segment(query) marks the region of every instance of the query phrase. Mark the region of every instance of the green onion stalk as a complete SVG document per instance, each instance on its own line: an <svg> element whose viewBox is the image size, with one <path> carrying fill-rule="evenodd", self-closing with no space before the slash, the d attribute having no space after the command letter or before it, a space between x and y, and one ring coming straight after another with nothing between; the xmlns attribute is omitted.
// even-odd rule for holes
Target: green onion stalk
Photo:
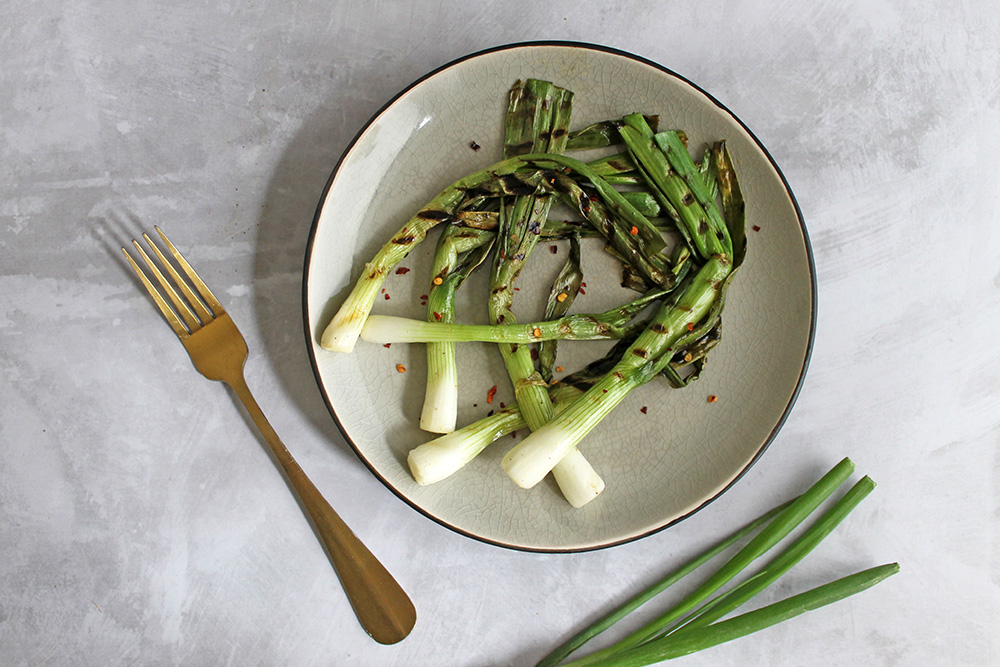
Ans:
<svg viewBox="0 0 1000 667"><path fill-rule="evenodd" d="M673 571L636 596L576 634L542 659L537 667L555 667L586 643L662 592L743 539L757 533L751 539L701 584L671 607L612 645L566 664L573 667L641 667L706 649L736 639L863 591L899 571L898 563L890 563L849 575L805 592L725 620L721 619L759 594L819 545L875 487L869 477L862 478L754 575L713 599L709 598L790 534L840 487L854 470L853 462L845 458L802 495L770 511L747 526Z"/></svg>
<svg viewBox="0 0 1000 667"><path fill-rule="evenodd" d="M659 216L662 210L660 205L652 193L645 190L630 190L621 192L624 198L638 211L646 217L651 219Z"/></svg>
<svg viewBox="0 0 1000 667"><path fill-rule="evenodd" d="M452 324L455 320L455 293L474 269L482 263L492 247L495 237L495 232L449 225L441 232L432 266L432 282L427 301L427 325L432 326ZM427 375L425 398L420 419L420 429L436 433L448 433L455 430L457 418L458 380L455 345L451 342L437 342L426 345Z"/></svg>
<svg viewBox="0 0 1000 667"><path fill-rule="evenodd" d="M545 321L549 322L563 318L569 310L580 291L583 281L580 244L578 235L572 235L569 240L570 247L567 259L556 278L547 299L544 315ZM558 342L553 340L538 343L538 366L539 372L545 382L550 384L553 378L552 374L556 358Z"/></svg>
<svg viewBox="0 0 1000 667"><path fill-rule="evenodd" d="M535 667L556 667L568 656L589 641L615 624L640 607L725 551L768 524L771 520L787 507L789 502L768 511L672 571L649 587L580 631L548 654Z"/></svg>
<svg viewBox="0 0 1000 667"><path fill-rule="evenodd" d="M371 315L361 334L364 340L377 344L398 343L468 342L477 341L520 345L553 340L599 340L620 339L636 327L631 323L642 311L667 295L666 290L654 289L633 301L601 313L567 315L558 319L521 324L485 325L475 325L424 321L394 316Z"/></svg>
<svg viewBox="0 0 1000 667"><path fill-rule="evenodd" d="M766 527L713 574L679 602L614 644L575 662L574 667L596 664L603 658L640 645L663 636L675 623L696 610L717 591L729 582L788 535L841 486L854 470L854 464L850 459L844 458L804 493L791 503L769 523Z"/></svg>
<svg viewBox="0 0 1000 667"><path fill-rule="evenodd" d="M546 81L530 79L525 82L518 81L511 90L504 125L504 158L539 152L560 152L565 148L572 107L572 94ZM550 198L525 195L506 199L500 209L497 249L490 281L489 318L492 325L516 324L512 307L515 281L535 245L550 204ZM500 351L514 387L515 396L529 425L538 428L552 417L552 408L545 389L545 384L536 370L528 348L513 344L500 344Z"/></svg>
<svg viewBox="0 0 1000 667"><path fill-rule="evenodd" d="M544 81L530 79L525 82L517 82L511 90L504 128L504 158L540 152L558 154L565 150L569 135L573 96L571 92ZM504 200L500 208L496 258L491 276L488 306L490 322L495 325L517 323L512 310L513 284L536 244L550 207L551 196L522 195ZM513 385L515 396L529 428L537 429L552 419L553 411L546 384L536 369L527 346L500 343L499 348ZM569 456L565 462L558 462L551 470L564 496L575 507L581 507L597 496L604 489L604 482L576 449L565 452Z"/></svg>
<svg viewBox="0 0 1000 667"><path fill-rule="evenodd" d="M805 613L834 603L859 593L898 573L900 569L898 563L889 563L849 575L753 611L719 622L707 627L681 631L661 639L594 663L590 663L591 667L643 667L696 652L749 635Z"/></svg>
<svg viewBox="0 0 1000 667"><path fill-rule="evenodd" d="M716 622L752 599L794 566L819 545L875 487L874 481L868 476L864 476L828 510L802 534L767 563L762 570L736 587L718 596L691 615L682 623L666 632L662 632L661 636L674 632L704 627Z"/></svg>
<svg viewBox="0 0 1000 667"><path fill-rule="evenodd" d="M734 265L738 266L742 264L746 256L747 246L745 223L745 201L732 158L724 140L714 144L711 150L711 155L723 206L723 214L726 221L726 227L734 255Z"/></svg>

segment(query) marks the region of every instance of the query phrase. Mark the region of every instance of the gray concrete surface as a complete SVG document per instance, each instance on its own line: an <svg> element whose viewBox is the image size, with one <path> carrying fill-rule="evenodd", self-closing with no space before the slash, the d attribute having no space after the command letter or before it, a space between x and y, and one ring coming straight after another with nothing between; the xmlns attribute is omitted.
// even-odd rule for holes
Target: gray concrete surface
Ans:
<svg viewBox="0 0 1000 667"><path fill-rule="evenodd" d="M528 665L580 626L730 529L797 491L844 455L880 484L874 495L814 554L786 577L777 597L865 567L898 559L903 573L860 596L684 661L685 665L994 665L1000 662L1000 452L1000 347L1000 228L996 156L1000 150L1000 10L988 2L652 2L311 2L98 2L43 0L4 4L0 44L0 606L0 663L7 665ZM799 402L770 450L739 484L708 508L674 528L629 545L578 555L525 555L458 536L414 512L371 476L341 438L317 391L303 340L300 298L302 264L310 222L330 170L357 130L392 95L432 68L484 47L531 39L568 39L607 44L650 58L694 80L735 112L771 151L795 191L814 244L819 284L819 326L812 362ZM377 646L361 631L317 541L247 421L225 389L200 378L123 263L118 246L157 223L185 247L242 328L251 348L248 379L276 429L330 500L412 594L420 617L412 636L394 647Z"/></svg>

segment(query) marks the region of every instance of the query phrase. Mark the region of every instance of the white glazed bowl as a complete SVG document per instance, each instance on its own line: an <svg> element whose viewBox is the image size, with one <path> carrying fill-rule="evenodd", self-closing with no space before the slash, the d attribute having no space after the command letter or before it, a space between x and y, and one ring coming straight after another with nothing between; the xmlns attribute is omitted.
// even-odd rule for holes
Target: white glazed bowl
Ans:
<svg viewBox="0 0 1000 667"><path fill-rule="evenodd" d="M662 66L620 51L587 44L549 42L510 45L467 56L430 73L397 95L362 129L333 172L314 219L305 268L304 303L308 346L320 389L345 438L372 472L402 499L427 516L456 531L493 544L530 551L583 551L622 543L653 533L681 520L721 494L761 455L790 411L807 366L815 324L815 272L803 220L786 182L765 149L739 120L705 92ZM396 344L389 349L360 340L352 354L331 353L319 347L319 336L368 259L414 212L453 180L499 160L506 94L517 78L546 79L575 92L573 128L638 111L661 116L660 127L685 129L696 157L702 144L724 138L733 156L747 204L748 257L728 293L722 340L700 381L677 391L658 379L636 390L582 442L581 449L608 484L603 494L582 509L572 509L549 479L528 492L515 486L500 469L499 459L513 441L502 438L452 478L426 487L417 486L405 465L408 450L435 437L418 429L426 367L423 346ZM459 344L460 427L484 415L513 396L495 345ZM391 276L373 312L424 319L420 296L425 294L436 232L403 262L410 273ZM596 312L625 301L629 293L618 286L618 271L596 240L583 246L586 295L577 299L573 312ZM566 255L565 246L555 255L539 247L520 280L515 309L520 321L540 319L548 289ZM486 271L478 271L459 294L458 321L485 322ZM559 362L569 373L602 354L609 343L561 343ZM486 405L486 392L494 383L500 387L494 405Z"/></svg>

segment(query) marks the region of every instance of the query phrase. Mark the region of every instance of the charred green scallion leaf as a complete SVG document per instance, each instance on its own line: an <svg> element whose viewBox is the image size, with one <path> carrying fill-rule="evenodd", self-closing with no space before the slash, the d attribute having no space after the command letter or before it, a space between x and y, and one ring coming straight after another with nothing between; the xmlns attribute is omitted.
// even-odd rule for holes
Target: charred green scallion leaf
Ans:
<svg viewBox="0 0 1000 667"><path fill-rule="evenodd" d="M565 150L583 150L603 148L619 144L620 140L616 129L622 121L616 120L608 120L592 124L579 130L570 133L568 144ZM659 123L659 117L654 115L643 117L650 127L657 128Z"/></svg>
<svg viewBox="0 0 1000 667"><path fill-rule="evenodd" d="M570 249L567 260L556 278L547 300L544 318L550 321L560 318L568 312L580 290L583 278L579 237L574 235L569 238ZM558 344L556 340L542 341L538 346L539 370L542 377L548 384L552 382L552 372L555 362Z"/></svg>

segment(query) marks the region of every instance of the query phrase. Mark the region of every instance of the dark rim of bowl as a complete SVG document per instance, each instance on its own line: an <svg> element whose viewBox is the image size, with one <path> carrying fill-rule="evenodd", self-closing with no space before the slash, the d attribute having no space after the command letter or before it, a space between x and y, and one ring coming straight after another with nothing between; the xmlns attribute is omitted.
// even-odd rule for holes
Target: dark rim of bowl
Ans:
<svg viewBox="0 0 1000 667"><path fill-rule="evenodd" d="M460 534L488 544L519 551L538 553L578 553L609 548L647 537L673 526L696 513L721 496L740 480L759 459L771 443L785 422L800 392L813 350L817 318L816 298L817 284L814 256L800 207L783 173L767 149L747 126L723 104L706 91L685 77L653 61L616 48L585 42L545 40L513 43L488 48L455 59L425 74L400 91L375 112L356 134L335 165L321 195L308 237L305 257L302 302L305 333L310 362L324 401L340 432L358 457L377 479L409 506L433 521ZM362 453L340 420L323 385L316 359L314 340L309 317L308 280L314 241L321 213L332 185L345 159L352 151L359 139L378 117L409 91L439 73L466 61L485 55L514 49L535 47L552 47L575 48L598 51L630 59L652 67L687 84L700 93L739 124L763 153L779 177L796 214L805 247L810 277L810 320L808 340L802 366L794 389L782 414L761 446L740 472L721 490L690 511L662 525L633 536L600 544L578 547L550 548L512 544L484 537L455 526L427 511L408 498L379 473Z"/></svg>

